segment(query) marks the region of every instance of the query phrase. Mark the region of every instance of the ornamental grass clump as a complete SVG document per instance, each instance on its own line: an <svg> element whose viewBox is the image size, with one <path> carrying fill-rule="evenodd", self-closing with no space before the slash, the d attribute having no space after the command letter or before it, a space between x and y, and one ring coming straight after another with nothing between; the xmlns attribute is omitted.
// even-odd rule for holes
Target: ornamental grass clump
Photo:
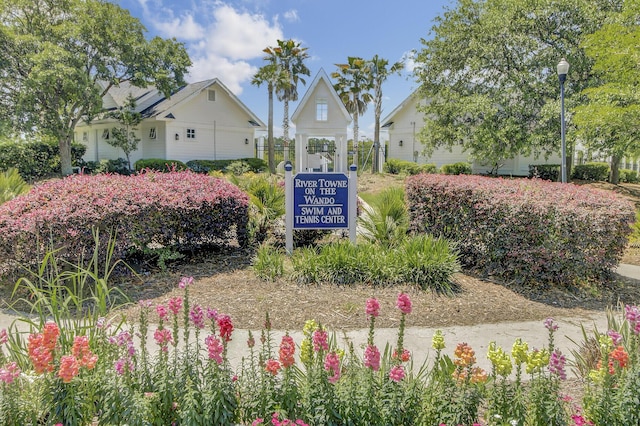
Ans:
<svg viewBox="0 0 640 426"><path fill-rule="evenodd" d="M156 247L178 251L190 250L207 245L239 243L243 245L247 242L248 196L235 186L223 180L184 171L167 173L148 172L132 176L110 175L75 175L59 180L53 180L34 187L31 191L0 206L0 254L4 268L26 263L35 264L50 250L55 250L59 258L75 263L91 256L94 245L92 229L109 230L115 239L113 259L122 259L132 253L143 253ZM101 236L106 240L110 232L102 232Z"/></svg>
<svg viewBox="0 0 640 426"><path fill-rule="evenodd" d="M526 283L557 283L571 285L598 282L609 276L622 257L635 215L635 210L630 202L611 192L533 179L509 179L474 176L423 175L407 177L406 190L411 232L437 235L455 241L464 265L483 274Z"/></svg>

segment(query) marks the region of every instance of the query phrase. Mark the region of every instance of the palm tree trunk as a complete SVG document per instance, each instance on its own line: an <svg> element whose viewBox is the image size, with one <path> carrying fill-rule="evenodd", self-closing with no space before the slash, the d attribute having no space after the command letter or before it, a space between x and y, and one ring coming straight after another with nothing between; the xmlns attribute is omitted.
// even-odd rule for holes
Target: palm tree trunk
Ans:
<svg viewBox="0 0 640 426"><path fill-rule="evenodd" d="M288 99L284 98L284 107L283 130L283 138L284 154L284 158L285 164L289 159L289 124L288 109L289 111Z"/></svg>
<svg viewBox="0 0 640 426"><path fill-rule="evenodd" d="M270 172L273 174L276 172L275 161L275 151L273 129L273 84L269 82L268 89L268 109L269 107L268 116L268 137L267 141L268 147L268 164Z"/></svg>

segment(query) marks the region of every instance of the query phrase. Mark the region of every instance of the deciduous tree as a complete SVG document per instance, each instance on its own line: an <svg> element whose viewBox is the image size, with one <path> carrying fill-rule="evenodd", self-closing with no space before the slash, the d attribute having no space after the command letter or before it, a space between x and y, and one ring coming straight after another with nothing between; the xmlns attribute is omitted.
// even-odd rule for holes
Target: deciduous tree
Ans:
<svg viewBox="0 0 640 426"><path fill-rule="evenodd" d="M184 84L184 76L191 62L182 43L156 37L150 40L145 39L145 29L141 23L118 5L102 0L0 0L0 114L21 132L39 132L53 136L59 140L62 173L66 175L72 172L70 149L74 128L81 120L88 121L102 111L102 98L110 88L126 81L136 86L156 85L166 96ZM97 85L98 81L104 81L106 85Z"/></svg>

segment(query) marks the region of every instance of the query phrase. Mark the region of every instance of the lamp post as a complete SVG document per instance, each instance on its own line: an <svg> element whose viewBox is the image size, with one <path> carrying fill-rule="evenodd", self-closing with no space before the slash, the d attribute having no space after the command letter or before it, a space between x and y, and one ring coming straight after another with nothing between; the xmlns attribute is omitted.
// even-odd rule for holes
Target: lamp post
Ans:
<svg viewBox="0 0 640 426"><path fill-rule="evenodd" d="M559 78L560 86L561 114L561 179L562 183L567 183L567 170L566 147L566 137L565 132L566 128L565 123L564 92L564 86L569 68L569 63L563 57L557 66L557 73Z"/></svg>

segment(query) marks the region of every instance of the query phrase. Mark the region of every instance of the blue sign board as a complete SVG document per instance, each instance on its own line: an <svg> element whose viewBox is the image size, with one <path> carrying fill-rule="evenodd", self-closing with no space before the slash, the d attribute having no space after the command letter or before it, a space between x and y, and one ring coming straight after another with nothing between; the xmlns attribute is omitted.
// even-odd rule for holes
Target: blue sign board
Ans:
<svg viewBox="0 0 640 426"><path fill-rule="evenodd" d="M294 204L293 211L293 229L326 229L349 228L348 214L349 186L348 177L342 173L298 173L293 179Z"/></svg>

